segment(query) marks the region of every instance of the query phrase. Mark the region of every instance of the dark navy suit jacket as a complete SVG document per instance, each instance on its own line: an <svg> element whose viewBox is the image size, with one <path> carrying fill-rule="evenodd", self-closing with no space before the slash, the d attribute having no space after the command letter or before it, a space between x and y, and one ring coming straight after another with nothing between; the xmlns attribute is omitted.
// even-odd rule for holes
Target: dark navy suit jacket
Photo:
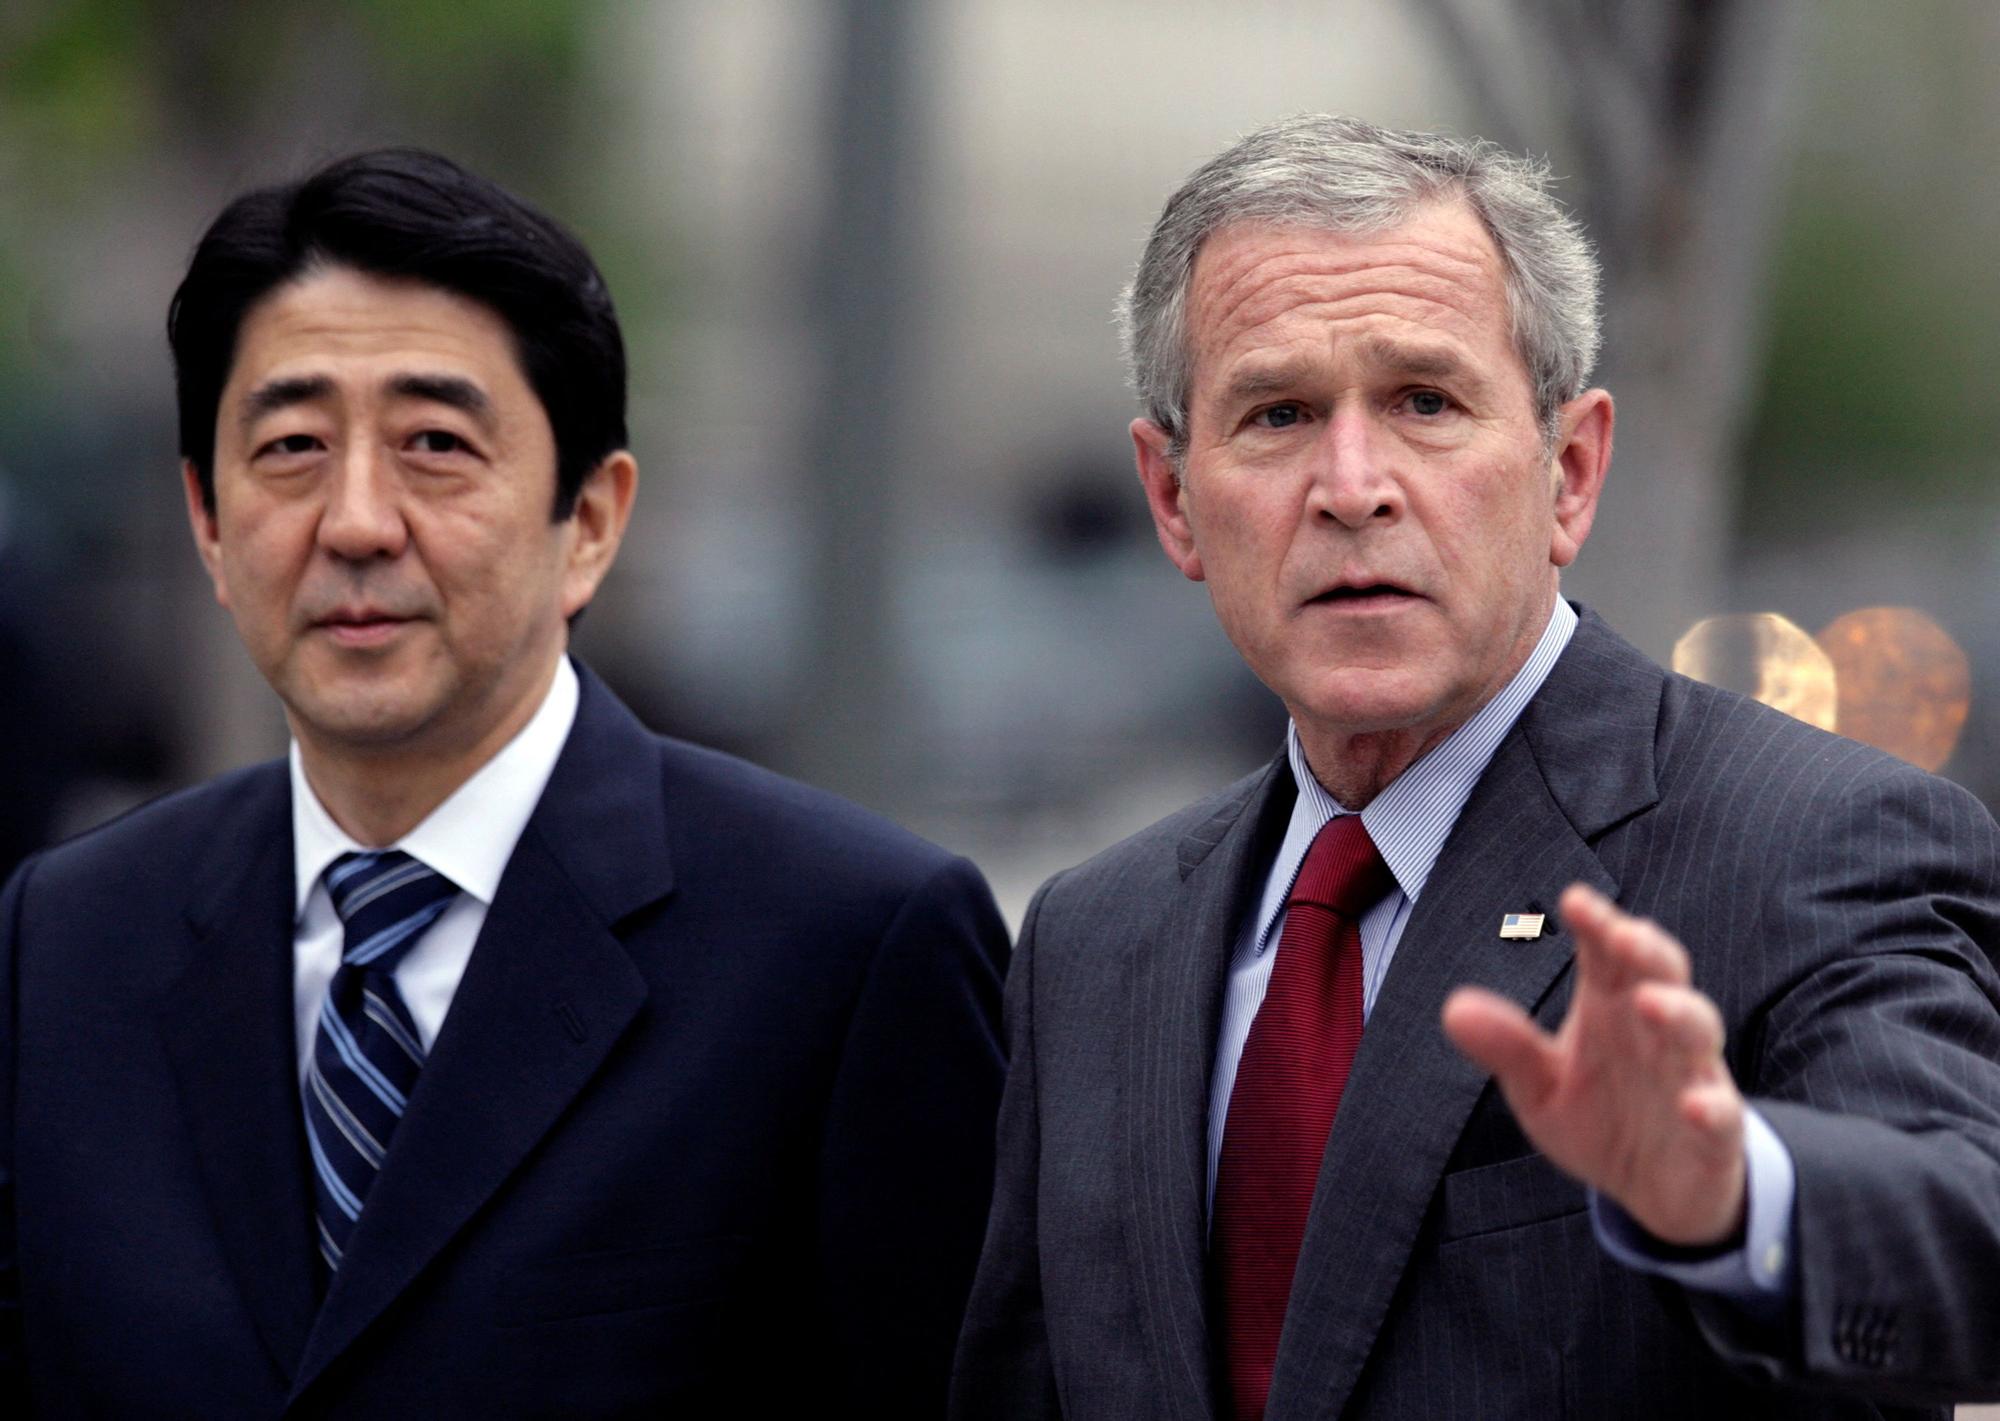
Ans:
<svg viewBox="0 0 2000 1421"><path fill-rule="evenodd" d="M936 1414L986 1212L1001 1064L996 1023L1006 932L975 868L851 805L718 754L653 736L587 671L576 724L500 884L464 978L338 1275L317 1299L294 1035L289 783L283 763L262 765L156 803L26 864L0 899L0 1185L0 1406L51 1415L608 1415L669 1407L679 1414Z"/></svg>

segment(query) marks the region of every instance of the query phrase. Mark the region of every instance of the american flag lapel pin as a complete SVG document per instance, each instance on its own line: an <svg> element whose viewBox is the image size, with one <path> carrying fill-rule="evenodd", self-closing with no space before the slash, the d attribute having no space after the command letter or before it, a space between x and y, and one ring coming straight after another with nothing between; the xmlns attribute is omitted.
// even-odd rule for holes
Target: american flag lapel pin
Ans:
<svg viewBox="0 0 2000 1421"><path fill-rule="evenodd" d="M1510 913L1503 915L1498 937L1504 940L1536 940L1542 935L1545 915L1540 913Z"/></svg>

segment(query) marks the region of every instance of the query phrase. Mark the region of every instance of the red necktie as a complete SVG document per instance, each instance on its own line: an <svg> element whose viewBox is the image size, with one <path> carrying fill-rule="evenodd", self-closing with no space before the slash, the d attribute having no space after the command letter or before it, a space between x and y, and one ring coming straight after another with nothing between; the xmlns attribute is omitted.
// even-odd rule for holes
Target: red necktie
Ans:
<svg viewBox="0 0 2000 1421"><path fill-rule="evenodd" d="M1264 1411L1284 1314L1321 1160L1363 1026L1359 917L1394 885L1358 814L1331 819L1314 839L1287 902L1285 923L1268 989L1246 1039L1230 1097L1216 1180L1212 1224L1213 1269L1231 1397L1236 1421L1256 1421Z"/></svg>

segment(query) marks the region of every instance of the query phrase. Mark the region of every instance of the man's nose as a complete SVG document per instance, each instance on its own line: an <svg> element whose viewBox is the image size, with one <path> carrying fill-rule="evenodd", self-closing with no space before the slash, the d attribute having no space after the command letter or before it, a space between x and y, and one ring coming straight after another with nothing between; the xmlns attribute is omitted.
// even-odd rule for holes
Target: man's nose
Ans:
<svg viewBox="0 0 2000 1421"><path fill-rule="evenodd" d="M1392 521L1402 511L1403 495L1393 469L1393 457L1383 433L1365 410L1337 409L1330 415L1312 452L1312 485L1309 496L1309 511L1316 517L1329 518L1355 530L1375 521Z"/></svg>
<svg viewBox="0 0 2000 1421"><path fill-rule="evenodd" d="M408 532L402 511L400 481L386 458L367 441L358 441L350 445L332 471L318 530L318 543L333 556L350 561L397 556L403 550Z"/></svg>

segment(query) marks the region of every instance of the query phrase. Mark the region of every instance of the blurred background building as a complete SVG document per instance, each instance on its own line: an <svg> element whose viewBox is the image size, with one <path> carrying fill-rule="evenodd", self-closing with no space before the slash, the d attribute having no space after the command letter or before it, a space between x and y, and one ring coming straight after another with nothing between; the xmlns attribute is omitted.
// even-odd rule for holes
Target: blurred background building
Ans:
<svg viewBox="0 0 2000 1421"><path fill-rule="evenodd" d="M1810 636L1859 607L1914 608L1964 652L1963 686L1925 690L1875 621L1874 714L1957 714L1942 770L2000 805L2000 481L1999 362L2000 8L1974 0L1601 0L731 0L334 0L312 7L132 0L11 0L0 12L0 734L8 855L163 790L282 749L284 725L198 572L181 509L163 312L195 238L226 197L359 146L411 141L445 149L568 220L606 267L630 340L641 499L622 562L580 634L580 650L656 725L743 753L866 800L981 861L1016 918L1038 879L1271 755L1283 717L1155 546L1131 465L1112 303L1166 194L1197 163L1258 122L1308 108L1481 134L1546 154L1605 252L1610 342L1601 377L1620 398L1618 456L1598 531L1565 585L1661 660L1700 618L1776 611Z"/></svg>

